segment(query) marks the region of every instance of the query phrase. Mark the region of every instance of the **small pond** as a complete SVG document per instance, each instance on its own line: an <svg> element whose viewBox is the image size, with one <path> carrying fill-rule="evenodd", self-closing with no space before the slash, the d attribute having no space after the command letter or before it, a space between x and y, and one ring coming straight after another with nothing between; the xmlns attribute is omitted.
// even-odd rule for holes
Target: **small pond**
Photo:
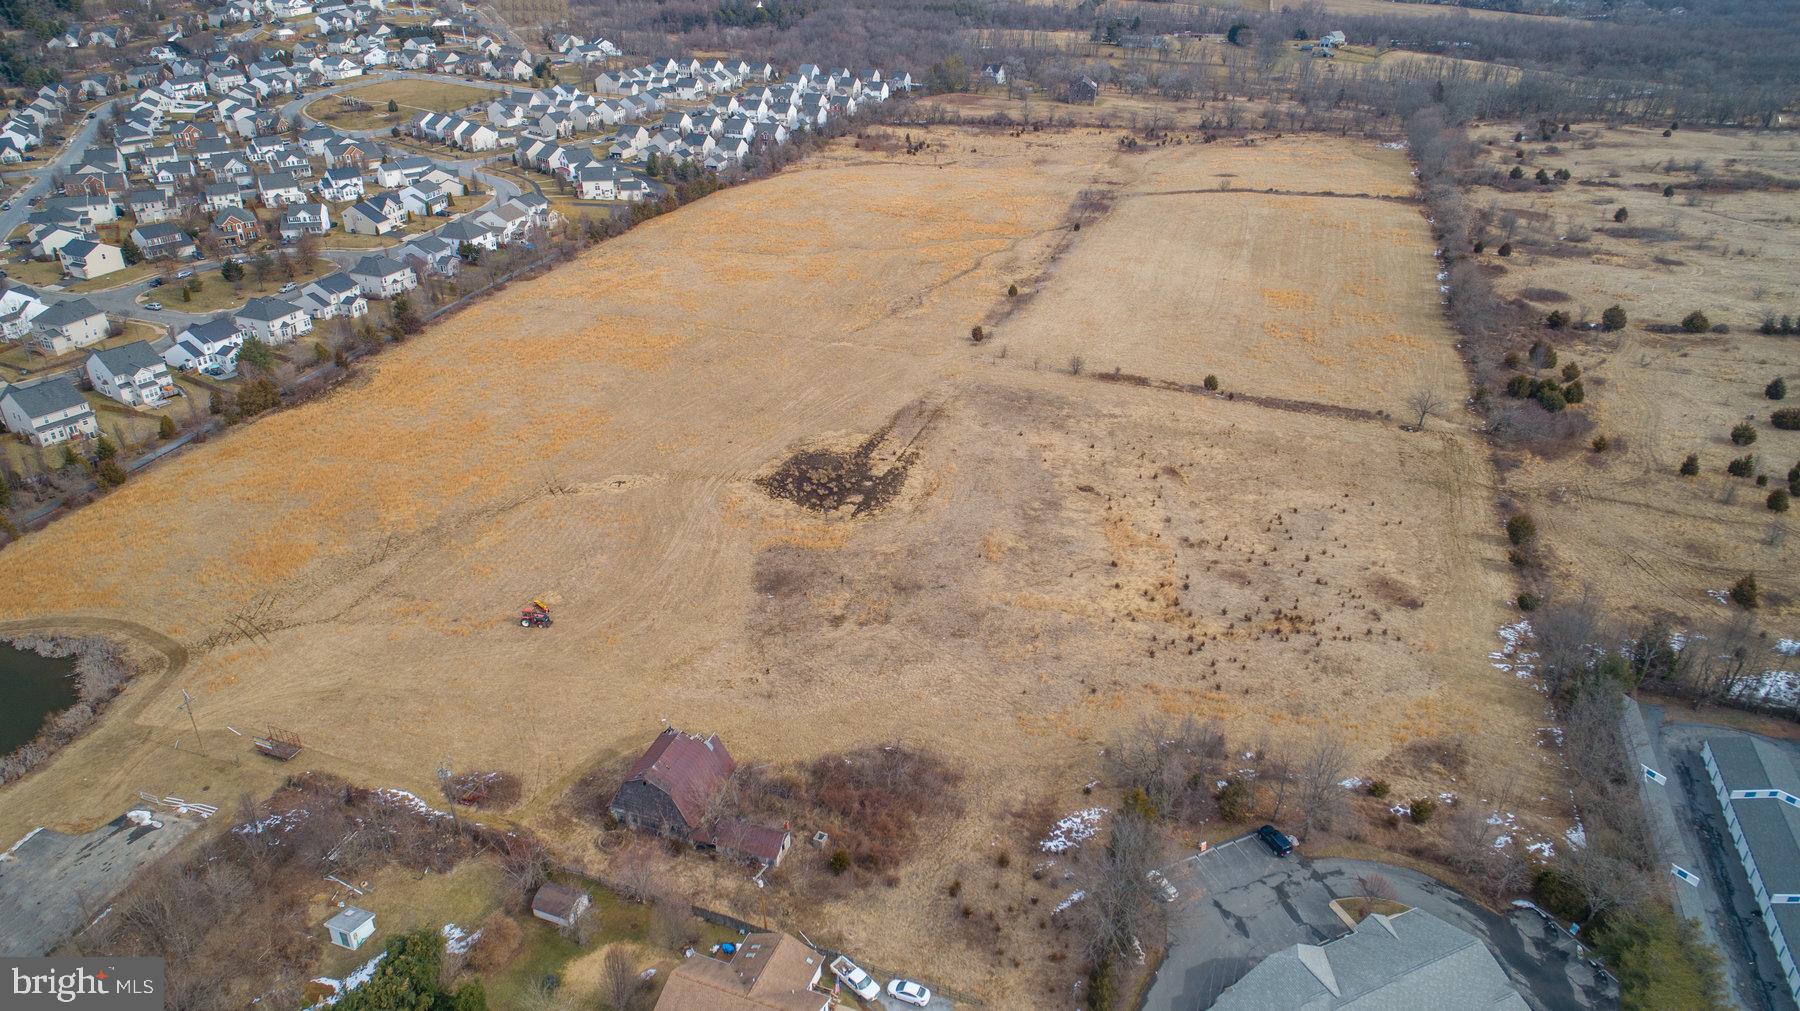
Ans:
<svg viewBox="0 0 1800 1011"><path fill-rule="evenodd" d="M75 665L74 658L47 658L0 641L0 755L8 754L33 739L49 717L75 703L78 698L76 682L71 675Z"/></svg>

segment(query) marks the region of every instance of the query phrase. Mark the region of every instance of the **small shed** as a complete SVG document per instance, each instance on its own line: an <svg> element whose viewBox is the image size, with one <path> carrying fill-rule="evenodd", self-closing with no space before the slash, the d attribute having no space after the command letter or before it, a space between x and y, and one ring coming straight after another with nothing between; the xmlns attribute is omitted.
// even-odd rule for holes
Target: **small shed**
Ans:
<svg viewBox="0 0 1800 1011"><path fill-rule="evenodd" d="M376 932L375 913L352 906L345 906L324 923L329 940L337 946L355 951Z"/></svg>
<svg viewBox="0 0 1800 1011"><path fill-rule="evenodd" d="M572 927L586 912L590 904L590 896L585 892L550 881L542 886L536 892L532 901L532 913L536 917L564 928Z"/></svg>

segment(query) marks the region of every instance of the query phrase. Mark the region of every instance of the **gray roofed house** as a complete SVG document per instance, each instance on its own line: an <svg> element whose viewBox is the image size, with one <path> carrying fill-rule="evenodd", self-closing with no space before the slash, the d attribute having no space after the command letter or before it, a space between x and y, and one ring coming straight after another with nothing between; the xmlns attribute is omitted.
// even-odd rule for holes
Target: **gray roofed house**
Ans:
<svg viewBox="0 0 1800 1011"><path fill-rule="evenodd" d="M1800 772L1790 753L1780 746L1759 737L1721 733L1705 740L1700 753L1729 828L1732 842L1744 869L1791 995L1800 1003L1800 973L1791 944L1800 938Z"/></svg>
<svg viewBox="0 0 1800 1011"><path fill-rule="evenodd" d="M54 304L33 318L31 344L34 351L52 357L99 342L105 337L108 325L105 313L86 298L82 297Z"/></svg>
<svg viewBox="0 0 1800 1011"><path fill-rule="evenodd" d="M98 425L94 413L69 376L63 375L28 386L10 386L0 396L0 415L9 430L23 435L36 445L44 446L98 434Z"/></svg>
<svg viewBox="0 0 1800 1011"><path fill-rule="evenodd" d="M1394 915L1370 914L1349 933L1320 945L1299 944L1269 956L1221 994L1213 1007L1219 1011L1263 1011L1274 1008L1319 1011L1337 1009L1447 1008L1527 1010L1528 1005L1509 983L1507 975L1480 939L1415 907Z"/></svg>
<svg viewBox="0 0 1800 1011"><path fill-rule="evenodd" d="M327 920L324 924L329 940L337 946L353 950L357 948L372 935L375 929L375 913L352 906L346 906Z"/></svg>

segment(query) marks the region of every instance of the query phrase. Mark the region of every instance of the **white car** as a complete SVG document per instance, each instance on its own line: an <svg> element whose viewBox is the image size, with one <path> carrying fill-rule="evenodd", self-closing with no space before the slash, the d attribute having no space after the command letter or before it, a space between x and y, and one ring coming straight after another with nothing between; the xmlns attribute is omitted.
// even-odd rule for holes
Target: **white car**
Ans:
<svg viewBox="0 0 1800 1011"><path fill-rule="evenodd" d="M158 301L152 301L145 304L145 308L152 311L160 311L165 307Z"/></svg>
<svg viewBox="0 0 1800 1011"><path fill-rule="evenodd" d="M1179 897L1179 893L1160 871L1152 869L1148 871L1146 877L1157 892L1160 899L1165 902L1173 902Z"/></svg>
<svg viewBox="0 0 1800 1011"><path fill-rule="evenodd" d="M902 979L895 979L889 983L887 990L888 996L905 1003L922 1007L927 1006L931 1000L931 990L919 983Z"/></svg>
<svg viewBox="0 0 1800 1011"><path fill-rule="evenodd" d="M297 284L294 282L288 282L283 284L279 290L283 294L291 292L297 289Z"/></svg>
<svg viewBox="0 0 1800 1011"><path fill-rule="evenodd" d="M870 975L844 956L838 956L829 964L833 974L858 997L864 1000L873 1000L881 994L880 986Z"/></svg>

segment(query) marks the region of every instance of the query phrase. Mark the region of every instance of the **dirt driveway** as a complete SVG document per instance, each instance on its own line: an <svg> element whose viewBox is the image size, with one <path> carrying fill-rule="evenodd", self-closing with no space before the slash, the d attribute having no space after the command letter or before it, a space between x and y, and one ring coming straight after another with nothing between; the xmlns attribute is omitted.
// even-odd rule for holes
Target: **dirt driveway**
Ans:
<svg viewBox="0 0 1800 1011"><path fill-rule="evenodd" d="M1348 931L1328 905L1333 899L1362 894L1359 878L1377 872L1392 882L1399 901L1415 906L1481 938L1501 963L1512 983L1533 1007L1562 1009L1609 1006L1617 1002L1617 985L1594 970L1569 939L1527 910L1505 918L1488 912L1441 883L1410 870L1372 862L1336 859L1276 858L1254 836L1245 836L1162 869L1180 893L1171 916L1172 946L1144 1002L1142 1011L1181 1011L1210 1007L1222 992L1268 955L1293 945L1324 943Z"/></svg>

